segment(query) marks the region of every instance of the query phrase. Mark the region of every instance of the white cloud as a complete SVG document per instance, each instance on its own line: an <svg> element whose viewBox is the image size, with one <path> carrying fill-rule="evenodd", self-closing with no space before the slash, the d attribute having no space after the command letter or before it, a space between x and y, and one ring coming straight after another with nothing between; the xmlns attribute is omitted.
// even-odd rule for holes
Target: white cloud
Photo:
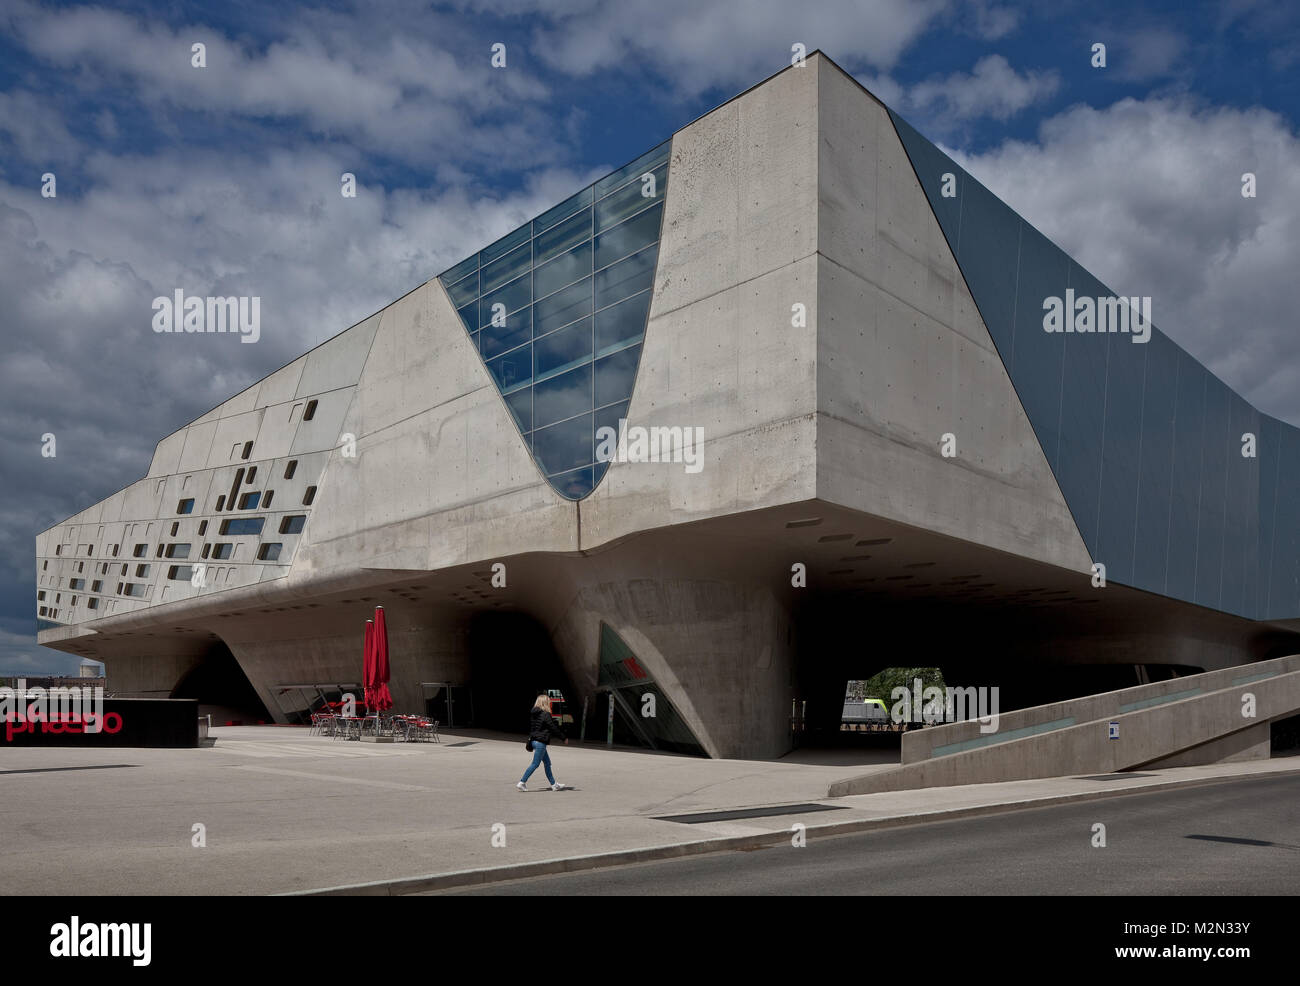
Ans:
<svg viewBox="0 0 1300 986"><path fill-rule="evenodd" d="M828 0L814 4L793 4L785 0L754 0L741 4L704 4L691 0L663 0L642 4L614 4L601 0L572 0L566 3L538 3L537 10L550 24L536 33L534 47L537 56L558 71L580 76L613 69L633 70L647 65L666 78L676 90L696 94L711 87L745 87L790 64L792 44L803 43L810 52L820 47L837 60L847 62L861 61L887 71L949 4L946 0ZM502 9L501 3L479 3L480 8Z"/></svg>
<svg viewBox="0 0 1300 986"><path fill-rule="evenodd" d="M1264 110L1204 109L1185 101L1127 99L1102 110L1078 106L1043 123L1037 143L1010 142L985 154L953 156L994 192L1119 294L1152 296L1155 323L1261 410L1300 424L1300 334L1295 331L1296 258L1300 256L1300 138L1284 119ZM1257 174L1258 198L1242 198L1242 173Z"/></svg>
<svg viewBox="0 0 1300 986"><path fill-rule="evenodd" d="M0 451L8 493L0 522L0 595L34 607L34 534L143 476L157 440L318 343L368 315L596 177L553 168L534 172L523 190L498 198L462 187L388 190L362 182L356 200L339 195L340 163L327 147L249 155L179 149L140 158L97 154L88 159L85 194L42 199L37 188L0 183L0 296L10 300L5 319L5 358L0 364ZM152 298L180 288L192 294L261 296L262 336L258 345L244 345L225 335L162 336L151 331ZM51 656L31 642L9 648L0 641L0 670L9 669L19 657ZM35 611L25 618L0 617L0 629L22 639ZM57 457L41 457L41 435L56 434Z"/></svg>
<svg viewBox="0 0 1300 986"><path fill-rule="evenodd" d="M980 59L969 73L955 73L944 79L932 79L914 85L904 91L901 110L923 116L942 128L983 118L1005 121L1025 109L1054 95L1060 87L1060 76L1054 71L1017 73L1002 55L989 55Z"/></svg>
<svg viewBox="0 0 1300 986"><path fill-rule="evenodd" d="M410 23L404 18L360 23L302 11L292 35L259 48L226 37L203 24L176 27L95 6L50 10L27 4L10 13L11 30L34 56L58 68L70 82L90 92L114 83L127 86L142 105L158 112L235 115L253 120L270 119L301 121L310 134L348 142L367 151L435 164L448 157L476 156L500 166L553 159L556 151L545 106L550 95L546 86L518 60L507 72L490 67L488 50L467 47L460 20L429 12ZM205 44L206 67L191 65L191 45Z"/></svg>

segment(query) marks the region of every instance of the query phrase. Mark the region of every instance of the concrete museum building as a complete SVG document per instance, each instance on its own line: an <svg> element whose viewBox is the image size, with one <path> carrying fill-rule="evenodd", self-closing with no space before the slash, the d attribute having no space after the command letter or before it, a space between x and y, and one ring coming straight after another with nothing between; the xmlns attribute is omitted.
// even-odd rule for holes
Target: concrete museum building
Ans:
<svg viewBox="0 0 1300 986"><path fill-rule="evenodd" d="M312 705L360 680L363 624L377 604L386 607L396 706L417 711L444 686L462 688L459 716L480 726L523 731L535 688L558 687L602 737L611 702L622 735L651 746L718 757L776 756L790 748L792 711L810 726L838 727L846 681L892 666L940 666L951 683L1001 686L1004 709L1133 685L1300 652L1300 432L1251 406L1154 326L1149 308L1119 298L820 53L699 118L660 145L159 441L146 477L37 536L39 643L103 662L116 693L214 698L238 686L275 721L298 721ZM658 699L655 717L638 715L647 691Z"/></svg>

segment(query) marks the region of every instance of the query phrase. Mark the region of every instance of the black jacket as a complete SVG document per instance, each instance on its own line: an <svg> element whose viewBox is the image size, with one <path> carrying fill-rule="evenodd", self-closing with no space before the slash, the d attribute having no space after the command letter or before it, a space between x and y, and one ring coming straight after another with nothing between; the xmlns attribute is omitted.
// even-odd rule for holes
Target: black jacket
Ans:
<svg viewBox="0 0 1300 986"><path fill-rule="evenodd" d="M534 741L548 744L552 743L553 736L564 740L564 734L559 725L552 715L544 709L535 707L531 711L531 716L529 738Z"/></svg>

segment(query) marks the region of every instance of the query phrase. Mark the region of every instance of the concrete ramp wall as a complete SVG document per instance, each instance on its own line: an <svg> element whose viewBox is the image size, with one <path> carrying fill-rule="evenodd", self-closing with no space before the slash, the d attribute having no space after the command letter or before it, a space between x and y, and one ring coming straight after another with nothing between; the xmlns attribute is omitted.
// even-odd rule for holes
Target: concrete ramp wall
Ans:
<svg viewBox="0 0 1300 986"><path fill-rule="evenodd" d="M1300 711L1300 655L1296 655L1002 714L994 733L981 733L978 719L906 733L903 743L903 764L897 769L838 781L829 788L828 797L953 785L996 782L1078 774L1096 774L1159 766L1176 766L1269 757L1269 723ZM1118 723L1118 738L1110 738L1110 722Z"/></svg>

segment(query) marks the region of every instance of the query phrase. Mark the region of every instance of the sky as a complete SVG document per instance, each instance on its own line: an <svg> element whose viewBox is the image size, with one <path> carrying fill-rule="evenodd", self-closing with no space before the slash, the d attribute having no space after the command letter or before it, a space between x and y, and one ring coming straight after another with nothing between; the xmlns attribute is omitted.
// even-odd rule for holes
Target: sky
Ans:
<svg viewBox="0 0 1300 986"><path fill-rule="evenodd" d="M1300 339L1291 292L1300 272L1300 16L1288 3L939 0L655 0L651 4L593 0L323 3L118 3L108 6L6 0L0 12L0 434L0 674L73 673L80 660L35 644L35 534L144 476L157 440L791 63L793 45L823 51L1120 295L1152 295L1157 325L1259 409L1300 426ZM261 336L254 345L228 334L160 335L151 330L154 297L187 294L261 297ZM356 198L340 195L342 174L356 175ZM1255 174L1256 197L1241 196L1241 175ZM1106 66L1093 66L1095 44L1106 45ZM55 456L42 455L45 434L55 434ZM504 45L505 66L492 65L495 45Z"/></svg>

